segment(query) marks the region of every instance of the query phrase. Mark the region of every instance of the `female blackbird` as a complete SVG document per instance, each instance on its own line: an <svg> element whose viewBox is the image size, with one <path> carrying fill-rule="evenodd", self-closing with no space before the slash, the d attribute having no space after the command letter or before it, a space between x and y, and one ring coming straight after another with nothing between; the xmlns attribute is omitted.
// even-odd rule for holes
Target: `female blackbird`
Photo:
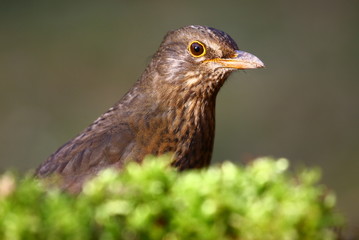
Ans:
<svg viewBox="0 0 359 240"><path fill-rule="evenodd" d="M122 168L127 160L140 162L148 154L159 155L169 152L173 153L172 166L181 170L191 168L201 168L209 165L213 148L215 124L215 102L217 93L232 71L239 69L263 68L264 64L256 56L239 50L234 40L227 34L219 30L205 26L191 25L169 32L165 37L156 53L140 78L124 97L76 137L62 146L37 168L36 177L46 177L53 174L60 176L62 188L75 192L80 191L84 181L93 176L100 170L109 167Z"/></svg>

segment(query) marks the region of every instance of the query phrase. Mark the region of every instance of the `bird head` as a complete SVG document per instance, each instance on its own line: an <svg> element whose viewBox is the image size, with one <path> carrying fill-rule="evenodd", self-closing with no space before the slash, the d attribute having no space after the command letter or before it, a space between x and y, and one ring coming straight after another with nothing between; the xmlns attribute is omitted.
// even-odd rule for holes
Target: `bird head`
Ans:
<svg viewBox="0 0 359 240"><path fill-rule="evenodd" d="M166 35L157 52L154 56L151 65L151 71L155 70L158 79L164 80L164 83L179 84L188 88L194 87L208 90L212 89L212 92L217 92L231 72L235 70L260 68L264 67L262 61L252 54L239 50L235 41L227 34L222 31L208 27L195 25L191 25L170 32Z"/></svg>

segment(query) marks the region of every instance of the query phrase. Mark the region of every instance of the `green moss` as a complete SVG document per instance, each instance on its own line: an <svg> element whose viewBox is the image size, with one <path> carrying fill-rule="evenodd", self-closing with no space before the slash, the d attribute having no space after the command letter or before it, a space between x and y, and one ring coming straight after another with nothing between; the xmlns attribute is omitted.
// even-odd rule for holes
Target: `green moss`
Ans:
<svg viewBox="0 0 359 240"><path fill-rule="evenodd" d="M0 240L33 239L101 239L105 240L116 239L165 239L169 240L188 239L294 240L327 240L334 239L333 227L338 226L340 221L335 211L335 196L323 186L318 184L320 174L318 170L306 169L295 174L288 172L288 161L284 159L275 160L268 158L257 159L248 166L237 166L229 162L203 170L178 172L168 166L166 156L159 159L147 158L141 166L131 162L120 174L110 169L104 171L97 177L85 185L83 192L77 196L64 193L56 189L45 189L40 182L29 178L19 180L11 174L3 174L0 178Z"/></svg>

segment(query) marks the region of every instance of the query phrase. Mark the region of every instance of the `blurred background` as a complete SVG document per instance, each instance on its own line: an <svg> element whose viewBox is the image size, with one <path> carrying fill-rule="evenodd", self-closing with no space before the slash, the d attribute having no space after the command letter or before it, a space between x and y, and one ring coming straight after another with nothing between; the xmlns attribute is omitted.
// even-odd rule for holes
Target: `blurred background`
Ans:
<svg viewBox="0 0 359 240"><path fill-rule="evenodd" d="M359 227L359 64L359 2L355 0L288 1L284 0L262 1L255 0L187 1L168 2L163 0L153 1L2 1L0 11L0 171L11 169L26 171L34 168L61 145L78 133L116 102L131 86L141 74L167 31L191 24L209 25L229 33L242 49L258 56L266 65L266 69L238 72L232 75L219 94L216 109L217 119L214 163L229 160L242 163L257 156L288 157L294 166L320 167L323 172L323 183L337 193L340 211L345 214L352 229Z"/></svg>

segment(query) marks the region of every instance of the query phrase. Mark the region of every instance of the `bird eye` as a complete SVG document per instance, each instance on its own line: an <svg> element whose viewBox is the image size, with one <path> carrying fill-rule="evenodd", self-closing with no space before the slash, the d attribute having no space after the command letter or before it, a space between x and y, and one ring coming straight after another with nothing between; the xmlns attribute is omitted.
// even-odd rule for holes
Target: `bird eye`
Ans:
<svg viewBox="0 0 359 240"><path fill-rule="evenodd" d="M197 57L201 57L205 55L206 53L206 49L203 43L202 43L198 41L194 41L190 43L189 48L189 52L190 52L192 56Z"/></svg>

